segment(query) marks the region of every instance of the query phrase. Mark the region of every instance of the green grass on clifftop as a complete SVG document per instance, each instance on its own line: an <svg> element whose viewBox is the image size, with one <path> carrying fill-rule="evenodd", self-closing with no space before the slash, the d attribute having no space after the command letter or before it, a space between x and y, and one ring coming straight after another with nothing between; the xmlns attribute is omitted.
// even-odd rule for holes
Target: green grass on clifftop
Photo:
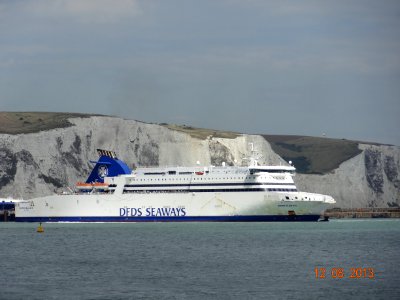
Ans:
<svg viewBox="0 0 400 300"><path fill-rule="evenodd" d="M0 112L0 133L7 134L24 134L31 133L58 128L62 128L72 126L72 125L67 119L77 117L83 118L93 116L88 114L70 113L37 112Z"/></svg>
<svg viewBox="0 0 400 300"><path fill-rule="evenodd" d="M203 140L210 136L220 138L234 139L240 135L239 133L232 132L226 131L222 131L209 129L190 127L192 126L180 125L172 124L160 123L162 124L158 124L173 130L185 133L190 135L191 137L201 139Z"/></svg>
<svg viewBox="0 0 400 300"><path fill-rule="evenodd" d="M340 164L362 152L358 147L358 142L341 139L335 139L314 137L302 136L278 135L263 135L264 138L270 143L273 150L287 161L292 161L298 172L308 174L323 174L331 171L337 168Z"/></svg>

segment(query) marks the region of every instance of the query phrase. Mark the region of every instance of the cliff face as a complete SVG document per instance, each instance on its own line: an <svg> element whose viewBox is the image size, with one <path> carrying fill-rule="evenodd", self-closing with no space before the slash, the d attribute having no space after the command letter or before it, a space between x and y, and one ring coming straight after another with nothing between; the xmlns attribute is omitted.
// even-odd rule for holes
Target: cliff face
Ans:
<svg viewBox="0 0 400 300"><path fill-rule="evenodd" d="M243 157L249 155L248 143L252 142L262 156L260 161L267 164L287 164L284 160L272 150L271 145L260 135L231 135L227 137L217 137L225 135L210 135L204 138L193 137L188 133L157 125L110 117L94 116L90 117L68 119L72 126L25 134L0 134L0 197L8 196L29 198L47 195L75 185L77 181L85 180L93 165L88 161L97 159L96 148L109 149L115 151L120 159L124 160L131 167L138 166L195 165L198 160L203 165L221 165L224 161L227 165L244 164ZM297 174L295 178L300 190L318 192L332 195L341 207L387 206L400 204L400 147L359 144L360 153L340 164L338 168L322 175L310 174Z"/></svg>
<svg viewBox="0 0 400 300"><path fill-rule="evenodd" d="M297 174L296 179L299 188L332 195L337 200L337 206L343 207L379 207L398 206L400 203L400 178L399 174L400 166L400 148L393 146L360 144L359 147L362 151L360 154L344 162L336 169L324 175L315 175Z"/></svg>
<svg viewBox="0 0 400 300"><path fill-rule="evenodd" d="M203 140L193 138L188 134L169 129L158 125L141 123L136 121L110 117L91 117L89 118L75 118L68 120L73 126L26 134L11 135L7 134L0 134L0 195L4 197L10 196L28 198L51 194L58 190L68 187L74 187L77 181L85 181L93 165L88 161L97 159L96 148L108 149L115 151L120 159L124 160L131 168L135 166L180 165L180 166L195 165L197 161L204 165L214 164L219 166L223 161L228 165L241 164L243 155L248 155L248 143L252 141L259 150L266 156L268 164L285 163L279 156L272 151L268 143L260 136L243 135L233 139L215 138L209 137Z"/></svg>

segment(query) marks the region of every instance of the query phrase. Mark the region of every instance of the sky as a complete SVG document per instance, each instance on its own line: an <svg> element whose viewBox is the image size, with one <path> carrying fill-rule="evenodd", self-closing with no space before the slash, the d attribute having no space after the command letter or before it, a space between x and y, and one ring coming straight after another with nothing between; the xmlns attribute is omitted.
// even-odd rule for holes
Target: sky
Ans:
<svg viewBox="0 0 400 300"><path fill-rule="evenodd" d="M322 136L400 145L400 1L338 0L273 1L262 0L0 0L0 111L33 111L78 112L111 115L153 123L169 123L255 134L282 134Z"/></svg>

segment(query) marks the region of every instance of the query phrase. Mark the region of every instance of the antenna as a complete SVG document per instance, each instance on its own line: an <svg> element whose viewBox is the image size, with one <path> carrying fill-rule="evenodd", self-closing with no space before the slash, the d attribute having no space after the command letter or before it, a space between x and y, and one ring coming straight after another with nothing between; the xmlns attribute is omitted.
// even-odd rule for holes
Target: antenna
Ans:
<svg viewBox="0 0 400 300"><path fill-rule="evenodd" d="M253 152L254 150L254 144L255 143L251 142L249 144L251 147L250 151Z"/></svg>
<svg viewBox="0 0 400 300"><path fill-rule="evenodd" d="M249 157L245 157L242 159L247 160L249 160L249 166L257 166L258 164L258 160L262 158L262 154L261 156L257 151L254 146L254 143L250 142L249 144L251 149L250 150L251 153Z"/></svg>

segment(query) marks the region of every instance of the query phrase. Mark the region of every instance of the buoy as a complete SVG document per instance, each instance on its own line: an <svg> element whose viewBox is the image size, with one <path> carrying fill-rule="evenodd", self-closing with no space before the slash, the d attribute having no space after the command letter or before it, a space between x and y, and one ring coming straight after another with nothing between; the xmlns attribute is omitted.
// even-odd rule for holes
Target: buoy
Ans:
<svg viewBox="0 0 400 300"><path fill-rule="evenodd" d="M42 224L41 222L37 229L38 234L39 233L43 233L44 231L43 226L42 228Z"/></svg>

